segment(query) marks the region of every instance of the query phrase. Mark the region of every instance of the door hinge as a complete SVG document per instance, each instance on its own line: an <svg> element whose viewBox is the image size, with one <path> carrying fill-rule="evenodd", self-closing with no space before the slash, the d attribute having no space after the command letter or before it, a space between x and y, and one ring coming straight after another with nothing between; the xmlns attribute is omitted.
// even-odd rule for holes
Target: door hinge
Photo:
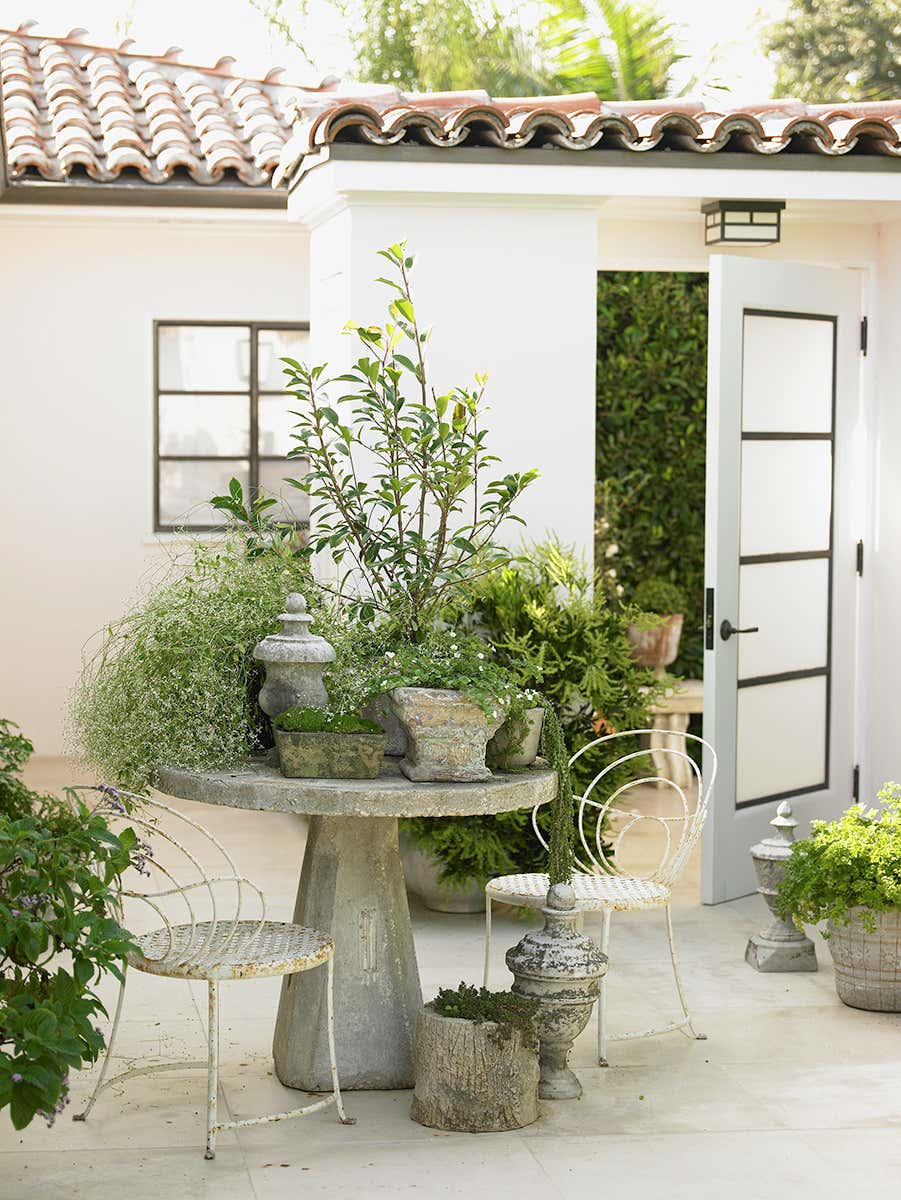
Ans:
<svg viewBox="0 0 901 1200"><path fill-rule="evenodd" d="M868 316L862 316L860 323L860 351L863 356L866 356L868 352Z"/></svg>
<svg viewBox="0 0 901 1200"><path fill-rule="evenodd" d="M855 804L859 802L860 794L860 768L859 764L854 766L852 774L852 798Z"/></svg>
<svg viewBox="0 0 901 1200"><path fill-rule="evenodd" d="M863 540L858 540L856 547L856 572L858 576L862 576L864 572L864 544Z"/></svg>

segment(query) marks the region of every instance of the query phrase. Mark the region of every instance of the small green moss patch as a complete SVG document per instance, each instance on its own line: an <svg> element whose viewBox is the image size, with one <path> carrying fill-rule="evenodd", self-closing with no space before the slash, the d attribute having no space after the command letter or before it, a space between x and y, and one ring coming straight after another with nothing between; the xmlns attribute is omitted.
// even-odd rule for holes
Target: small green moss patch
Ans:
<svg viewBox="0 0 901 1200"><path fill-rule="evenodd" d="M518 1030L522 1036L524 1045L532 1049L537 1049L538 1043L537 1019L539 1008L537 1000L509 992L492 992L484 987L477 988L462 982L457 989L440 989L431 1006L437 1015L471 1021L475 1023L491 1022L497 1024L499 1038L508 1039L513 1030Z"/></svg>
<svg viewBox="0 0 901 1200"><path fill-rule="evenodd" d="M296 706L275 717L273 721L276 728L286 732L321 732L381 734L385 731L375 722L353 715L337 715L321 710Z"/></svg>

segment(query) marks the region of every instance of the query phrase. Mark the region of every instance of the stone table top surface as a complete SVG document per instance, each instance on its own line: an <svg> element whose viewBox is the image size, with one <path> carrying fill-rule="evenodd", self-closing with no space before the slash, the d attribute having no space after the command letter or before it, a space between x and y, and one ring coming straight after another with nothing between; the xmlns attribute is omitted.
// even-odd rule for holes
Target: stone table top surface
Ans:
<svg viewBox="0 0 901 1200"><path fill-rule="evenodd" d="M233 770L204 772L161 767L157 771L157 788L163 793L178 798L245 809L268 810L327 816L391 817L483 815L528 808L551 801L556 791L556 773L542 765L514 773L497 773L481 782L412 782L401 774L396 762L386 762L379 776L370 780L348 779L299 779L283 777L278 767L261 760L254 760Z"/></svg>

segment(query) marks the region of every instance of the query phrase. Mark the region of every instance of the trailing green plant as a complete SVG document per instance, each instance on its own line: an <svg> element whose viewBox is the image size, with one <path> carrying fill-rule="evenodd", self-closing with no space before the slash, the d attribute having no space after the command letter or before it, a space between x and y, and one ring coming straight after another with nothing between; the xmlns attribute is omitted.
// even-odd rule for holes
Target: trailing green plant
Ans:
<svg viewBox="0 0 901 1200"><path fill-rule="evenodd" d="M701 676L704 573L706 438L707 274L635 271L599 273L597 303L596 428L598 567L616 574L610 583L628 597L643 578L654 575L680 585L686 594L685 628L673 674L697 677Z"/></svg>
<svg viewBox="0 0 901 1200"><path fill-rule="evenodd" d="M643 613L661 616L683 613L686 606L685 595L678 586L665 579L650 576L639 583L631 597L631 603Z"/></svg>
<svg viewBox="0 0 901 1200"><path fill-rule="evenodd" d="M405 641L418 642L432 630L442 609L475 577L510 562L511 554L498 540L499 531L511 521L522 522L512 509L525 488L538 476L536 470L492 476L497 457L487 451L483 400L487 376L476 374L475 384L438 392L431 382L424 353L431 332L420 327L413 304L410 276L413 260L403 242L378 252L389 264L391 276L378 279L394 292L385 326L348 326L363 351L348 373L329 379L326 364L310 366L285 357L288 388L298 403L291 456L308 464L302 477L287 481L311 497L311 532L304 554L328 551L342 573L335 588L350 614L369 625L377 616L394 627Z"/></svg>
<svg viewBox="0 0 901 1200"><path fill-rule="evenodd" d="M456 989L440 988L431 1006L437 1015L470 1021L477 1024L496 1023L498 1039L507 1041L517 1030L526 1048L538 1050L538 1025L539 1003L537 999L518 995L510 991L493 992L484 987L477 987L461 982Z"/></svg>
<svg viewBox="0 0 901 1200"><path fill-rule="evenodd" d="M350 714L334 714L327 711L297 706L287 710L273 718L273 724L276 729L288 732L322 732L383 734L383 728L373 721Z"/></svg>
<svg viewBox="0 0 901 1200"><path fill-rule="evenodd" d="M315 617L314 627L334 645L337 657L326 676L331 712L359 712L369 697L370 680L357 651L359 631L340 619L314 585L306 561L271 548L249 558L246 543L232 539L222 546L196 545L187 564L175 563L171 578L149 592L101 636L99 647L86 664L70 705L71 738L101 776L138 792L150 785L155 768L164 764L190 769L226 768L271 746L271 729L257 702L262 672L251 654L257 641L279 628L278 617L290 592L303 592Z"/></svg>
<svg viewBox="0 0 901 1200"><path fill-rule="evenodd" d="M8 1105L14 1128L23 1129L39 1114L51 1125L68 1100L70 1071L95 1061L106 1042L93 1021L106 1011L93 987L106 972L121 979L120 960L135 946L111 913L117 899L120 876L131 865L142 866L149 850L129 827L116 835L110 829L106 816L123 809L114 792L101 792L101 801L91 809L72 788L62 798L36 793L23 782L21 772L33 748L8 720L0 720L0 1110Z"/></svg>
<svg viewBox="0 0 901 1200"><path fill-rule="evenodd" d="M889 781L878 793L881 810L854 804L836 821L812 821L810 837L795 843L779 887L780 906L784 914L791 913L800 921L814 923L826 920L838 925L849 924L852 909L862 909L861 920L870 932L875 928L874 913L901 909L901 786Z"/></svg>

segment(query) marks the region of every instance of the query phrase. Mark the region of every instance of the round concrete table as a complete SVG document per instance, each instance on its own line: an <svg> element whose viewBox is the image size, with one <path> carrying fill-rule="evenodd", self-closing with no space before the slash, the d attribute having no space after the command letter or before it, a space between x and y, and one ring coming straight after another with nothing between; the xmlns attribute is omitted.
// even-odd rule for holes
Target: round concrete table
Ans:
<svg viewBox="0 0 901 1200"><path fill-rule="evenodd" d="M556 779L554 771L536 768L517 774L499 774L479 783L411 783L390 760L377 780L314 780L285 778L276 767L257 762L225 773L159 769L157 779L159 790L173 797L240 808L308 814L311 820L294 913L295 923L329 932L335 941L335 1014L338 1061L343 1089L388 1089L413 1087L413 1043L416 1015L423 1002L399 850L397 819L402 816L473 816L529 808L553 799ZM284 978L273 1044L276 1073L283 1084L309 1091L331 1089L325 1015L324 972L310 971Z"/></svg>

